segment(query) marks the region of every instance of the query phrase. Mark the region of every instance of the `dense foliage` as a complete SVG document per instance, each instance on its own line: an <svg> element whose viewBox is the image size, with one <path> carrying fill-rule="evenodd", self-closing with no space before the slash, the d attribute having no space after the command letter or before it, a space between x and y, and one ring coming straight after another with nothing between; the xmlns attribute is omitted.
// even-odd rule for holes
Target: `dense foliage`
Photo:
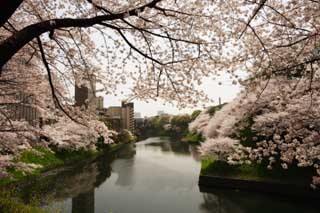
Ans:
<svg viewBox="0 0 320 213"><path fill-rule="evenodd" d="M244 91L233 101L225 106L212 117L205 113L200 114L198 118L190 125L191 130L201 132L206 138L206 142L202 145L200 149L203 155L217 158L226 161L231 164L240 164L265 163L268 169L272 169L275 166L280 165L285 170L290 167L309 167L314 168L314 176L312 180L312 186L319 185L320 177L319 162L320 151L319 134L320 126L319 119L320 90L318 83L310 83L311 79L306 77L296 78L289 78L281 76L277 76L265 82L259 83L257 86L261 91L258 96L254 88L249 87ZM318 82L320 76L316 75L311 81Z"/></svg>
<svg viewBox="0 0 320 213"><path fill-rule="evenodd" d="M55 1L41 0L0 1L0 120L1 162L7 162L11 153L27 148L41 134L58 144L73 147L89 147L96 136L109 135L108 129L95 122L95 118L92 112L73 107L72 93L67 89L76 84L81 86L94 76L101 84L105 93L113 93L120 84L133 83L131 97L153 99L161 98L169 102L178 102L180 107L197 105L209 99L198 87L202 82L204 77L211 77L226 72L230 74L232 83L246 84L246 90L233 102L225 106L211 118L212 113L202 112L190 128L208 138L202 146L204 154L212 155L219 151L219 156L232 163L248 163L267 159L269 169L276 162L280 162L285 170L291 164L304 167L313 166L317 174L313 180L313 186L320 184L319 153L319 73L319 45L320 1L290 0L269 1L265 0L256 1L168 0L105 0L63 0ZM25 91L38 98L33 105L38 108L46 121L53 118L56 123L44 133L23 122L11 122L4 105L16 104L17 100L16 93ZM174 124L166 128L182 133L186 133L184 122L189 118L176 119ZM239 76L238 71L248 72L249 80L245 82ZM162 120L155 121L154 127L162 127ZM78 139L88 139L89 143L79 144ZM65 124L72 121L77 116L77 124ZM56 109L63 113L61 117ZM15 148L10 144L19 144ZM244 139L248 135L250 140Z"/></svg>
<svg viewBox="0 0 320 213"><path fill-rule="evenodd" d="M147 120L141 131L146 135L168 136L173 138L180 139L187 142L198 142L202 141L202 135L197 133L191 133L189 130L189 123L196 119L201 112L201 110L196 110L190 115L186 114L178 115L164 115L152 117Z"/></svg>

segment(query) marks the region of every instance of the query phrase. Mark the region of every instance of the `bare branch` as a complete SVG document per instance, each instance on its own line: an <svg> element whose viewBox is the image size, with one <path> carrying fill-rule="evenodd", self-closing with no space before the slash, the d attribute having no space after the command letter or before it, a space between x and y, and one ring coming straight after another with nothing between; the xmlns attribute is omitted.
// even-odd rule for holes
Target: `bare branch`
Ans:
<svg viewBox="0 0 320 213"><path fill-rule="evenodd" d="M60 102L57 96L56 95L55 90L55 86L54 88L53 82L49 65L46 59L44 51L41 40L38 36L37 39L37 40L39 47L43 63L47 71L48 79L52 95L54 101L57 105L60 110L70 119L75 122L81 124L76 120L67 112L66 111Z"/></svg>

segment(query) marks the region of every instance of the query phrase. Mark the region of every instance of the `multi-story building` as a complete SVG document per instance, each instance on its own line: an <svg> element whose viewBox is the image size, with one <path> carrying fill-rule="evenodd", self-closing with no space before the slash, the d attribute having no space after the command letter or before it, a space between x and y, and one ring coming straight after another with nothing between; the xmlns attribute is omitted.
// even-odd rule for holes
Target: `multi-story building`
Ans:
<svg viewBox="0 0 320 213"><path fill-rule="evenodd" d="M114 106L107 108L105 112L101 113L104 111L100 110L99 111L101 116L105 116L108 121L115 130L119 131L123 129L126 129L132 132L134 132L134 104L132 103L128 103L122 102L122 106Z"/></svg>
<svg viewBox="0 0 320 213"><path fill-rule="evenodd" d="M108 108L107 109L107 115L108 117L117 118L121 119L122 117L122 107L120 106L113 106Z"/></svg>
<svg viewBox="0 0 320 213"><path fill-rule="evenodd" d="M134 132L134 104L130 103L122 102L121 106L115 106L107 108L108 109L103 108L103 97L96 97L95 93L96 91L96 79L93 75L86 83L80 86L76 85L75 88L75 105L78 106L95 111L100 116L106 118L114 129L118 131L124 129Z"/></svg>
<svg viewBox="0 0 320 213"><path fill-rule="evenodd" d="M96 77L93 75L89 76L91 77L85 78L85 83L83 83L80 85L76 84L75 87L75 106L85 107L86 109L90 109L95 110L96 108L97 103L96 96Z"/></svg>
<svg viewBox="0 0 320 213"><path fill-rule="evenodd" d="M122 125L124 129L127 129L131 131L132 132L134 132L134 105L135 104L131 103L122 102Z"/></svg>

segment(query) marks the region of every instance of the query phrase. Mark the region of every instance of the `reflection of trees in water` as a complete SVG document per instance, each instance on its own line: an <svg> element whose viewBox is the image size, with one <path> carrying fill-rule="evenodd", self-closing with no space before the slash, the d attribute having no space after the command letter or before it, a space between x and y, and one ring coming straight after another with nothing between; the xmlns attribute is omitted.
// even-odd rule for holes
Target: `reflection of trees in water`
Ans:
<svg viewBox="0 0 320 213"><path fill-rule="evenodd" d="M200 154L198 151L197 145L192 144L185 142L168 141L170 140L166 141L151 143L146 144L147 146L151 146L160 147L161 151L164 152L173 152L174 154L181 155L190 155L197 161L201 161Z"/></svg>
<svg viewBox="0 0 320 213"><path fill-rule="evenodd" d="M111 175L111 166L110 166L113 160L117 158L123 158L128 159L133 158L133 157L136 153L134 149L134 145L132 144L127 144L121 149L111 158L107 155L101 156L99 160L96 162L99 173L97 175L95 179L96 180L94 184L96 188L97 187L107 180L106 179L110 177ZM90 191L83 193L81 193L75 197L72 198L72 213L94 213L94 186ZM125 178L127 178L126 174L119 174L119 177L125 176ZM134 166L129 165L129 169L133 167Z"/></svg>
<svg viewBox="0 0 320 213"><path fill-rule="evenodd" d="M79 194L77 197L72 198L72 213L94 213L94 189L91 190L91 191L84 193Z"/></svg>
<svg viewBox="0 0 320 213"><path fill-rule="evenodd" d="M123 147L119 150L116 152L114 157L118 159L120 158L121 159L129 159L133 158L136 153L135 146L135 144L131 143L127 144L125 144L124 147Z"/></svg>
<svg viewBox="0 0 320 213"><path fill-rule="evenodd" d="M117 158L118 160L113 163L112 166L112 172L117 173L118 177L115 183L117 185L123 186L127 186L132 185L133 181L134 176L135 178L134 171L135 171L134 167L135 161L134 157L136 153L135 146L134 144L126 144L124 148L120 150L117 154Z"/></svg>
<svg viewBox="0 0 320 213"><path fill-rule="evenodd" d="M203 193L203 202L200 206L200 209L204 212L224 213L241 213L243 212L237 205L226 198L219 195L218 196L214 194L207 193Z"/></svg>
<svg viewBox="0 0 320 213"><path fill-rule="evenodd" d="M199 206L204 212L227 213L267 213L273 212L274 213L288 213L297 212L297 209L304 209L304 213L306 212L311 213L316 213L320 211L308 203L305 203L300 200L292 206L292 199L286 199L283 197L275 195L271 195L260 193L249 192L224 189L209 189L210 193L203 193L203 203ZM199 189L202 191L208 191L208 189Z"/></svg>
<svg viewBox="0 0 320 213"><path fill-rule="evenodd" d="M125 159L121 160L117 160L113 166L114 166L113 172L119 174L115 183L116 185L125 186L130 186L134 185L134 181L135 173L134 175L135 170L134 165L134 159ZM125 167L125 169L122 168Z"/></svg>
<svg viewBox="0 0 320 213"><path fill-rule="evenodd" d="M167 143L170 144L171 148L171 149L175 154L179 154L188 155L190 154L189 147L190 145L186 143L182 142L171 142Z"/></svg>
<svg viewBox="0 0 320 213"><path fill-rule="evenodd" d="M94 195L94 188L99 186L111 176L111 163L117 158L132 158L135 154L134 146L131 144L122 148L117 152L113 154L108 153L105 155L99 157L92 162L83 162L75 167L66 169L56 173L39 178L27 184L20 189L20 195L23 200L28 203L35 197L41 201L44 204L51 201L60 201L69 198L75 198L75 204L79 203L82 200L93 200L92 192ZM89 201L88 205L91 205Z"/></svg>
<svg viewBox="0 0 320 213"><path fill-rule="evenodd" d="M79 165L75 168L70 168L64 171L58 172L55 174L49 175L45 177L39 178L33 182L23 187L20 194L25 201L28 202L34 197L45 203L49 201L59 201L64 200L67 198L74 197L82 193L90 192L95 186L96 178L100 172L99 171L97 162L92 163L87 163Z"/></svg>
<svg viewBox="0 0 320 213"><path fill-rule="evenodd" d="M196 145L190 145L189 147L189 151L191 154L191 155L194 159L194 160L198 161L202 161L201 160L200 152L198 150L198 146Z"/></svg>
<svg viewBox="0 0 320 213"><path fill-rule="evenodd" d="M156 142L152 143L144 144L147 146L160 147L161 151L164 152L170 152L172 151L170 143L166 142Z"/></svg>

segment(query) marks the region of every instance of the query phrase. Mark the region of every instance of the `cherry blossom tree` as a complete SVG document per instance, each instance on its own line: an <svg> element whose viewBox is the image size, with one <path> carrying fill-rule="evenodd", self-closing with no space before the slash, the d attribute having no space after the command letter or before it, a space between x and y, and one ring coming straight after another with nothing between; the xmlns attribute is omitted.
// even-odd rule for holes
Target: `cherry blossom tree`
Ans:
<svg viewBox="0 0 320 213"><path fill-rule="evenodd" d="M203 134L207 140L201 146L200 150L204 156L214 157L214 156L231 164L244 164L259 163L267 161L267 165L268 169L272 169L275 164L281 164L282 168L286 170L289 166L308 167L313 167L315 171L315 175L312 181L312 186L319 185L319 163L320 149L319 140L320 128L319 117L320 89L318 83L310 84L310 78L305 77L288 79L288 76L274 76L268 83L259 81L255 87L248 83L246 90L241 93L238 98L226 105L221 110L216 112L214 116L210 117L207 112L200 114L196 120L189 126L192 131L197 131ZM319 82L319 74L313 77L314 82ZM318 69L318 65L313 68ZM257 92L256 90L264 92Z"/></svg>
<svg viewBox="0 0 320 213"><path fill-rule="evenodd" d="M109 93L120 83L125 83L128 78L135 80L139 79L133 89L133 96L140 98L144 97L151 98L158 96L165 98L169 101L173 99L178 100L182 103L188 103L184 99L192 100L181 91L189 91L194 97L203 94L193 89L194 85L184 83L196 77L196 70L207 75L208 71L201 68L200 63L208 59L203 46L209 44L204 35L191 33L185 34L184 30L189 29L193 31L200 30L195 27L192 19L197 16L193 14L187 14L180 13L186 5L176 5L181 7L177 13L184 17L190 17L188 21L170 14L175 12L168 8L162 8L160 3L164 4L159 0L152 1L107 1L103 2L89 1L62 1L58 2L40 1L23 1L10 19L4 24L2 29L8 31L13 34L4 39L1 43L0 51L6 54L1 54L0 66L4 65L21 47L28 45L36 52L42 52L41 57L49 72L55 72L74 83L81 83L81 79L85 78L93 72ZM207 3L199 4L199 14L205 13ZM102 70L95 65L103 63L107 66ZM99 40L98 44L92 40ZM201 20L202 15L197 18ZM196 103L193 99L191 103Z"/></svg>
<svg viewBox="0 0 320 213"><path fill-rule="evenodd" d="M197 85L202 83L202 78L229 72L234 83L245 83L239 78L238 71L247 71L249 80L246 81L246 92L232 103L226 106L211 119L204 113L199 116L195 122L202 120L200 129L207 138L220 138L219 149L233 150L237 143L233 140L226 139L240 122L251 116L255 123L252 128L258 131L269 142L258 144L252 148L244 148L237 144L237 150L244 150L241 155L258 160L261 153L273 146L281 154L283 163L289 163L292 155L302 165L318 165L316 140L318 131L317 114L318 95L317 84L318 79L320 2L311 0L281 0L277 1L263 0L252 1L172 0L61 0L57 1L39 0L8 0L0 2L0 59L1 77L15 69L6 69L19 53L29 61L36 57L42 62L54 105L72 119L72 111L68 109L73 103L67 99L72 96L67 90L71 85L84 83L93 74L103 86L103 91L110 93L114 92L118 85L133 80L132 97L154 99L159 97L169 102L177 101L181 107L189 105L193 106L207 99L204 93L197 89ZM278 143L285 135L289 135L291 139ZM60 82L65 91L61 94L57 86ZM239 161L236 157L230 155L228 159L232 162ZM279 123L280 127L265 128L269 125ZM272 98L280 97L280 102L275 103ZM282 144L287 144L287 148L282 150ZM313 143L305 142L308 137ZM292 151L292 146L299 146ZM275 130L284 131L278 134ZM10 83L4 79L5 85ZM319 181L316 176L315 185ZM29 50L23 52L23 47ZM277 138L271 139L272 134ZM307 123L313 126L306 127Z"/></svg>
<svg viewBox="0 0 320 213"><path fill-rule="evenodd" d="M182 106L195 105L205 97L204 93L196 89L196 85L201 83L203 77L225 71L231 72L236 81L238 77L235 71L242 70L268 78L272 73L291 72L299 72L303 66L310 66L319 59L310 56L317 48L319 3L315 1L290 0L286 1L210 1L192 0L184 1L162 0L99 1L85 0L36 1L31 0L4 1L1 13L2 29L12 34L1 40L0 49L0 68L25 45L30 46L34 52L42 52L41 57L48 70L64 77L71 83L75 84L75 78L82 79L94 72L106 91L111 92L120 83L125 83L130 79L134 80L132 95L137 98L153 98L160 97L170 102L177 100Z"/></svg>

